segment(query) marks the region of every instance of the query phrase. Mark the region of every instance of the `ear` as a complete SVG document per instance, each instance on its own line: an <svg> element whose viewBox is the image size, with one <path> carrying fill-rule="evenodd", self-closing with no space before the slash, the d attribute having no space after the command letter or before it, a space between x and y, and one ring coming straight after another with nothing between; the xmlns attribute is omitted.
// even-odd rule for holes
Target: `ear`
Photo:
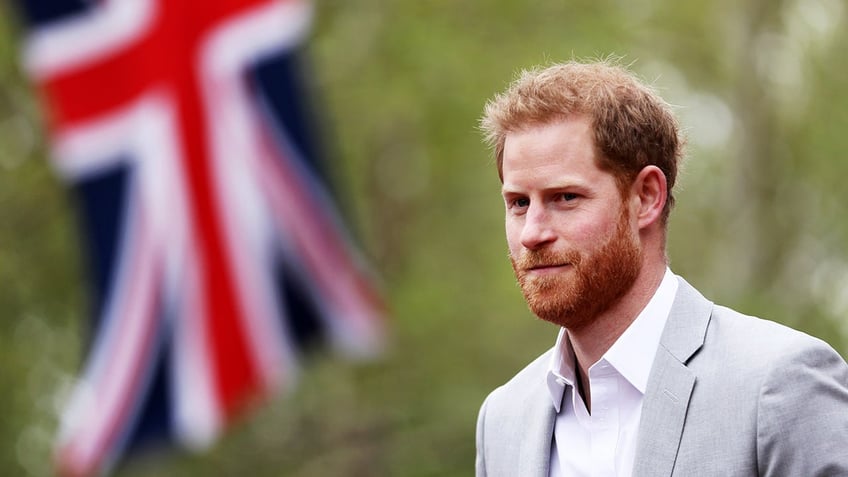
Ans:
<svg viewBox="0 0 848 477"><path fill-rule="evenodd" d="M667 200L667 182L664 173L656 166L650 165L643 168L637 176L632 185L631 192L631 197L634 201L636 206L636 217L639 229L643 229L657 223L661 220L663 210Z"/></svg>

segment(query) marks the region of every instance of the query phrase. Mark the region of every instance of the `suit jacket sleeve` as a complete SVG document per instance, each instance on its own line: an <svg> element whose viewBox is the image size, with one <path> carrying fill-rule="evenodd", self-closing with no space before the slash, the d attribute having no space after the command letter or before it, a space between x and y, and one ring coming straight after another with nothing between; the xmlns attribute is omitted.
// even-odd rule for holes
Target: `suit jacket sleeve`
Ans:
<svg viewBox="0 0 848 477"><path fill-rule="evenodd" d="M767 476L787 476L791 475L818 476L848 475L848 365L831 347L816 339L811 345L808 340L796 350L787 351L783 358L775 365L762 385L757 413L757 446L760 474Z"/></svg>
<svg viewBox="0 0 848 477"><path fill-rule="evenodd" d="M476 461L475 463L476 477L486 477L487 474L485 466L484 449L484 432L487 399L483 403L480 409L477 422L476 439Z"/></svg>

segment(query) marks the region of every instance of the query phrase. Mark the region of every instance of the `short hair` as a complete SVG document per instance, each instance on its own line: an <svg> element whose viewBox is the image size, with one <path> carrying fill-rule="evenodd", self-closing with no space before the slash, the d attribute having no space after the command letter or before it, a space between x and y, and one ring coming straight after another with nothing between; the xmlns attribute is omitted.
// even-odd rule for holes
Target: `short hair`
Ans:
<svg viewBox="0 0 848 477"><path fill-rule="evenodd" d="M648 165L657 166L665 175L667 182L667 199L661 221L666 224L674 201L672 193L683 152L683 141L678 122L670 106L649 86L624 67L610 59L586 63L575 61L523 71L505 92L497 95L487 103L480 124L486 141L494 150L500 180L503 181L503 156L505 139L508 133L522 130L530 126L547 124L576 115L589 115L592 126L599 167L613 174L620 191L624 193L641 170Z"/></svg>

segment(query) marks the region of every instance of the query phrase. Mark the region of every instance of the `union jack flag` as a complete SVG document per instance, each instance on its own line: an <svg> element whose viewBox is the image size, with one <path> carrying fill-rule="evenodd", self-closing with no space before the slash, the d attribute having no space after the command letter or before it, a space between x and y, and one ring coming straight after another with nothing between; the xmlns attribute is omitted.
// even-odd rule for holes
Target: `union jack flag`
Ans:
<svg viewBox="0 0 848 477"><path fill-rule="evenodd" d="M168 436L191 448L206 448L226 425L254 403L293 381L299 349L319 337L354 355L373 355L382 339L382 306L362 261L351 244L332 201L310 125L299 51L311 22L312 4L299 0L207 0L197 3L180 0L21 0L20 9L27 28L23 62L44 96L56 169L76 190L89 247L93 287L93 326L87 362L63 420L57 446L57 468L62 475L82 476L109 472L126 452L153 436Z"/></svg>

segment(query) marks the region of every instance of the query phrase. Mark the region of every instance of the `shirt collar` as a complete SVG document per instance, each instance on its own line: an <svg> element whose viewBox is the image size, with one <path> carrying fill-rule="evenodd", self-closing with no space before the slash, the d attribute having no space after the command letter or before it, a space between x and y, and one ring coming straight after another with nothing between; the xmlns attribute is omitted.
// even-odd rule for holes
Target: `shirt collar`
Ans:
<svg viewBox="0 0 848 477"><path fill-rule="evenodd" d="M575 357L570 342L567 338L566 329L561 327L552 353L548 372L547 373L547 386L556 412L559 413L566 385L574 387L576 382L575 367Z"/></svg>
<svg viewBox="0 0 848 477"><path fill-rule="evenodd" d="M622 334L604 355L605 359L626 379L644 395L649 375L653 363L663 330L667 321L678 286L678 281L668 267L664 276L654 295L646 306L633 322Z"/></svg>
<svg viewBox="0 0 848 477"><path fill-rule="evenodd" d="M606 361L615 368L618 373L626 379L644 395L652 365L678 286L678 281L670 269L666 268L662 281L649 302L636 318L604 355L601 359ZM576 382L574 354L565 328L561 328L554 347L546 378L546 382L555 410L559 412L566 385L574 387Z"/></svg>

